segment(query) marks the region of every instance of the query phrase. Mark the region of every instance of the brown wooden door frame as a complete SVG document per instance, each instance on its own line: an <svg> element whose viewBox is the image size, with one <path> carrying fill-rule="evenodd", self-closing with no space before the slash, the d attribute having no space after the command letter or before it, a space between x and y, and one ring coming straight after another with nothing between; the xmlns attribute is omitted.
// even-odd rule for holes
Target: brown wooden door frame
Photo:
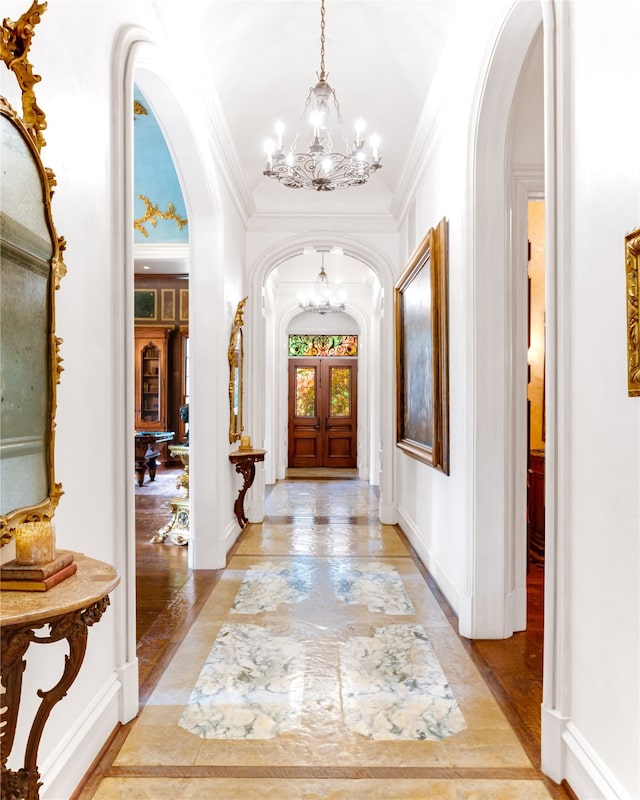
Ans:
<svg viewBox="0 0 640 800"><path fill-rule="evenodd" d="M289 358L288 443L288 467L324 467L347 468L357 466L357 359L349 358L318 357L314 358ZM299 417L295 415L296 385L296 375L299 368L314 370L316 389L314 415ZM331 415L331 387L332 369L350 369L350 415Z"/></svg>

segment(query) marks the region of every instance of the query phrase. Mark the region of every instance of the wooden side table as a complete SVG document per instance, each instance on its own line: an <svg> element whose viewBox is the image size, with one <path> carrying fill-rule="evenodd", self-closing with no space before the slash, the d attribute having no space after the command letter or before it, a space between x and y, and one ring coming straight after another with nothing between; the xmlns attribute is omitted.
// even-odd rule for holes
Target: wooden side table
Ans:
<svg viewBox="0 0 640 800"><path fill-rule="evenodd" d="M114 567L76 552L74 558L78 572L47 592L3 591L0 599L1 649L2 683L6 690L2 698L2 705L7 707L2 719L7 722L3 730L1 772L1 797L37 800L41 784L37 761L38 749L45 724L53 708L66 694L78 674L85 655L89 627L99 621L109 604L109 594L118 584L120 579ZM26 656L30 644L45 644L59 641L65 639L69 644L69 654L65 659L61 679L49 691L39 690L38 694L42 699L33 721L26 746L23 768L16 770L7 769L6 763L13 747L21 696L22 678L27 663ZM38 635L38 631L47 625L49 629L48 635Z"/></svg>
<svg viewBox="0 0 640 800"><path fill-rule="evenodd" d="M239 449L229 454L229 459L235 466L236 471L243 476L244 483L234 504L234 512L241 528L243 528L248 522L244 509L244 498L246 493L253 483L255 476L255 463L264 461L266 451L253 449L247 450L243 450Z"/></svg>

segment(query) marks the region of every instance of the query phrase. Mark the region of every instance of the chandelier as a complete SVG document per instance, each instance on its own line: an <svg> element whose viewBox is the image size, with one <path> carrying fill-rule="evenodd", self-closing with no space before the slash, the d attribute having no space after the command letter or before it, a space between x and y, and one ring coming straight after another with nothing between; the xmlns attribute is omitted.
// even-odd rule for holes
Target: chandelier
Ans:
<svg viewBox="0 0 640 800"><path fill-rule="evenodd" d="M263 174L293 188L305 188L317 191L331 191L335 189L364 184L372 174L382 167L379 151L380 140L377 135L370 136L369 145L372 152L367 152L363 133L366 125L361 119L356 122L353 148L345 134L345 154L335 151L330 126L330 100L333 99L338 123L343 125L339 104L335 91L327 82L328 74L325 70L325 0L321 0L321 34L320 71L317 75L319 81L309 91L301 119L306 118L313 128L313 136L307 150L303 152L296 152L300 127L287 153L283 148L284 125L280 120L275 124L276 140L268 138L264 147L267 157L266 165Z"/></svg>
<svg viewBox="0 0 640 800"><path fill-rule="evenodd" d="M345 301L344 292L337 295L334 293L325 270L324 263L324 251L321 254L321 269L314 286L312 294L299 293L298 298L298 304L303 310L318 313L322 315L329 313L344 311L345 307Z"/></svg>

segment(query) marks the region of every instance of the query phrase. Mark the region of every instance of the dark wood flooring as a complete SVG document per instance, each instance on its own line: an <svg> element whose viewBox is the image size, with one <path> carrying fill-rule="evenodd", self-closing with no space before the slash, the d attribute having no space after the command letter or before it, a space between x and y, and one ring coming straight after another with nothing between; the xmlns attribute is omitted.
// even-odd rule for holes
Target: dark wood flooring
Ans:
<svg viewBox="0 0 640 800"><path fill-rule="evenodd" d="M140 680L140 703L144 705L189 628L217 583L222 571L192 571L187 568L187 547L151 544L151 536L169 520L169 502L179 469L158 472L158 486L152 491L136 491L137 631ZM544 569L532 565L528 577L528 629L505 640L461 640L520 738L530 760L539 769L540 762L543 638L543 597ZM71 800L88 800L126 737L128 726L123 726L96 761L85 783ZM440 590L414 553L414 558L456 631L457 619ZM549 793L557 800L570 800L575 797L568 787L561 787L545 779Z"/></svg>

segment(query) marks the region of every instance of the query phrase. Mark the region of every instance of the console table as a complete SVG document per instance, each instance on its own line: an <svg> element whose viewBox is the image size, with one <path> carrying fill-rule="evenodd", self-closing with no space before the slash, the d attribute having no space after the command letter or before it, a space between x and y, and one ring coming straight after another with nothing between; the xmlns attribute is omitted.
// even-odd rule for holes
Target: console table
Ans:
<svg viewBox="0 0 640 800"><path fill-rule="evenodd" d="M244 510L244 498L246 493L253 483L255 476L255 463L264 461L266 451L253 449L243 450L239 449L229 454L229 459L235 466L235 471L242 475L244 481L234 505L234 512L241 528L243 528L248 522Z"/></svg>
<svg viewBox="0 0 640 800"><path fill-rule="evenodd" d="M38 750L44 727L52 709L66 694L79 672L85 654L89 627L99 621L109 604L109 594L118 584L120 579L114 567L76 552L73 558L78 567L77 573L46 592L2 591L0 612L2 681L6 691L2 698L2 705L6 706L2 742L1 797L37 800L41 784L37 761ZM21 696L22 678L27 662L26 655L31 643L45 644L64 640L68 641L69 653L65 658L61 678L55 686L47 691L39 690L38 694L42 699L32 724L25 751L23 768L16 770L7 769L6 763L13 747ZM46 625L49 629L48 635L38 635L38 631Z"/></svg>

